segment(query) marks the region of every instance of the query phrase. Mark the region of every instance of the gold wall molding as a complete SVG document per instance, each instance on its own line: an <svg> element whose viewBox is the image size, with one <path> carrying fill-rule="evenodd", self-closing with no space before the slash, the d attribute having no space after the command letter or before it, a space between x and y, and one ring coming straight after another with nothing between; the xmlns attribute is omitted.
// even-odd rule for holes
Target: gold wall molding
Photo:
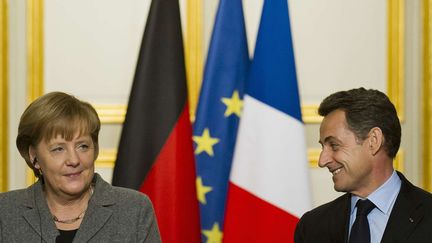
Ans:
<svg viewBox="0 0 432 243"><path fill-rule="evenodd" d="M43 21L44 17L44 0L27 0L27 44L28 76L27 89L28 103L30 103L44 93L44 84L43 80L44 76L43 69L44 71L44 25Z"/></svg>
<svg viewBox="0 0 432 243"><path fill-rule="evenodd" d="M127 105L121 104L92 104L95 108L99 115L101 122L104 123L122 124L124 121L127 109ZM309 105L302 105L301 109L302 115L302 119L305 124L319 124L323 118L319 116L317 112L319 104L311 104Z"/></svg>
<svg viewBox="0 0 432 243"><path fill-rule="evenodd" d="M127 109L127 105L123 104L110 104L112 105L104 104L95 104L93 105L96 110L98 114L102 124L107 124L111 123L116 124L122 124L124 121Z"/></svg>
<svg viewBox="0 0 432 243"><path fill-rule="evenodd" d="M432 68L432 0L423 0L422 4L423 14L423 67L422 100L422 113L423 117L422 128L423 160L423 188L428 191L432 192L432 118Z"/></svg>
<svg viewBox="0 0 432 243"><path fill-rule="evenodd" d="M8 92L8 25L8 0L0 0L0 112L1 116L0 121L0 192L7 191L8 187L8 120Z"/></svg>
<svg viewBox="0 0 432 243"><path fill-rule="evenodd" d="M98 168L106 168L113 169L117 154L117 150L115 149L101 149L98 156L97 160L95 162L95 167Z"/></svg>
<svg viewBox="0 0 432 243"><path fill-rule="evenodd" d="M99 168L114 168L115 158L116 160L117 150L115 149L104 149L106 150L101 150L98 157L96 161L96 167ZM308 160L309 168L319 168L318 165L319 156L321 152L321 149L308 149L307 152L307 156ZM394 161L394 168L400 172L404 172L405 168L404 163L404 150L401 149L396 156L395 160Z"/></svg>
<svg viewBox="0 0 432 243"><path fill-rule="evenodd" d="M403 123L405 114L404 107L404 75L405 71L404 64L404 49L405 21L404 10L405 12L404 0L387 0L388 22L388 39L387 41L388 45L387 50L388 62L387 66L388 72L387 89L387 93L397 110L400 119Z"/></svg>
<svg viewBox="0 0 432 243"><path fill-rule="evenodd" d="M27 54L27 70L28 68L27 77L27 103L30 103L44 93L44 80L43 82L44 75L43 71L44 67L44 30L43 26L44 12L44 0L27 0L26 4L27 8ZM35 180L34 172L29 168L27 168L27 177L26 179L27 185L33 184Z"/></svg>
<svg viewBox="0 0 432 243"><path fill-rule="evenodd" d="M306 105L302 105L301 108L302 115L302 119L305 124L310 123L308 124L319 123L321 122L323 118L322 117L318 115L318 110L319 104L310 104Z"/></svg>
<svg viewBox="0 0 432 243"><path fill-rule="evenodd" d="M127 105L123 104L93 104L94 107L99 115L100 119L103 124L111 123L116 124L122 124L124 121L127 109ZM305 123L320 123L322 119L317 113L318 105L302 105L302 118Z"/></svg>

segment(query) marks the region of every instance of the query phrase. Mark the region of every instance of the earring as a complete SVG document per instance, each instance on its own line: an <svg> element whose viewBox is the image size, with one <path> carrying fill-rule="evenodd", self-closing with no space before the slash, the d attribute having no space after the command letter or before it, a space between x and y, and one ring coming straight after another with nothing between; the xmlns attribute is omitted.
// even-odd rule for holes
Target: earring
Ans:
<svg viewBox="0 0 432 243"><path fill-rule="evenodd" d="M41 168L38 169L37 167L36 169L36 163L38 162L37 157L35 157L32 163L36 170L37 168L39 175L42 176L43 174Z"/></svg>

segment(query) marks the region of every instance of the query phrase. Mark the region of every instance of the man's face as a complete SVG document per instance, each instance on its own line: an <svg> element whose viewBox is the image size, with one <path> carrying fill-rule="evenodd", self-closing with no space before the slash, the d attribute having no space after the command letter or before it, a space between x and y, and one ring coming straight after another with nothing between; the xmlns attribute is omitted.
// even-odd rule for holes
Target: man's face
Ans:
<svg viewBox="0 0 432 243"><path fill-rule="evenodd" d="M320 129L320 138L319 142L322 146L322 150L319 159L318 163L320 167L327 167L329 171L333 176L334 187L336 191L345 192L350 192L357 195L363 195L368 191L373 179L372 175L373 167L369 145L369 137L362 142L357 139L355 135L348 127L345 116L345 112L341 110L335 110L323 118Z"/></svg>

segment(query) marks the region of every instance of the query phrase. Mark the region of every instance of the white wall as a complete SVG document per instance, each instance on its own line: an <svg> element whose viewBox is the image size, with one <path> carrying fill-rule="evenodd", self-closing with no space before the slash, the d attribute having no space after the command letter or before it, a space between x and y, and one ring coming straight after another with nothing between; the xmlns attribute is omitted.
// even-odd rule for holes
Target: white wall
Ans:
<svg viewBox="0 0 432 243"><path fill-rule="evenodd" d="M45 5L45 91L62 90L74 94L93 103L121 104L127 102L135 69L136 61L142 38L146 17L148 13L150 1L134 0L123 1L113 0L80 0L68 1L46 0Z"/></svg>
<svg viewBox="0 0 432 243"><path fill-rule="evenodd" d="M14 1L9 1L9 74L9 117L8 121L9 129L9 145L8 149L9 159L8 171L9 175L9 188L11 189L22 188L26 186L25 181L25 171L27 166L25 162L20 156L16 148L15 141L17 134L18 121L25 108L26 96L26 77L27 73L26 66L26 40L25 36L26 32L25 11L25 0L18 0Z"/></svg>

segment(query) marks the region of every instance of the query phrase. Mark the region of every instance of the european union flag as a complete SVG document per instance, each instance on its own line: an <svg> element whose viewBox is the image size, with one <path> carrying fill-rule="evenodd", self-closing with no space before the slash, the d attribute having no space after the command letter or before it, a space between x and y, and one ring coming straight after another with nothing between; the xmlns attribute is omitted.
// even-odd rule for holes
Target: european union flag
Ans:
<svg viewBox="0 0 432 243"><path fill-rule="evenodd" d="M202 241L220 242L222 238L223 225L227 190L230 171L239 120L242 112L244 87L250 61L248 52L242 4L241 0L221 0L219 5L208 54L194 128L193 139L195 143L195 150L197 173L197 187L201 218L201 231L204 236Z"/></svg>

